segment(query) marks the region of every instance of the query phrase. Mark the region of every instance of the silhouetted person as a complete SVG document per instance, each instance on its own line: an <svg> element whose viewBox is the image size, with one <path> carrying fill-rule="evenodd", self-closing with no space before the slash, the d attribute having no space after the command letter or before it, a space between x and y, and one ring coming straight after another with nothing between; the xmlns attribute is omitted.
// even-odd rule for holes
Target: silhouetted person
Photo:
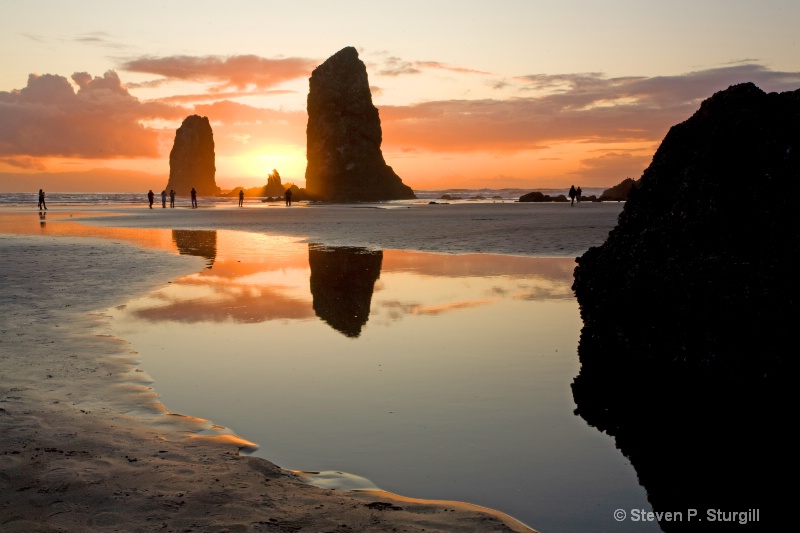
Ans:
<svg viewBox="0 0 800 533"><path fill-rule="evenodd" d="M578 186L578 187L576 190L576 201L579 202L581 201L582 190L580 186Z"/></svg>
<svg viewBox="0 0 800 533"><path fill-rule="evenodd" d="M285 192L285 201L287 206L291 206L292 200L292 192L290 188L287 188Z"/></svg>
<svg viewBox="0 0 800 533"><path fill-rule="evenodd" d="M197 208L197 194L195 188L191 188L191 200L192 208Z"/></svg>
<svg viewBox="0 0 800 533"><path fill-rule="evenodd" d="M45 192L41 189L39 190L38 201L38 205L40 212L42 209L47 210L45 199Z"/></svg>
<svg viewBox="0 0 800 533"><path fill-rule="evenodd" d="M244 192L245 191L241 190L239 192L239 207L242 207L243 205L244 196Z"/></svg>
<svg viewBox="0 0 800 533"><path fill-rule="evenodd" d="M170 190L169 197L170 195L170 208L174 208L175 206L175 198L176 194L174 190Z"/></svg>
<svg viewBox="0 0 800 533"><path fill-rule="evenodd" d="M152 209L154 200L154 194L152 190L149 190L148 194L147 195L149 203L149 208Z"/></svg>
<svg viewBox="0 0 800 533"><path fill-rule="evenodd" d="M162 190L161 195L162 204L162 208L166 208L166 201L167 195L166 190Z"/></svg>
<svg viewBox="0 0 800 533"><path fill-rule="evenodd" d="M574 186L575 185L572 185L569 190L568 194L570 198L571 202L571 206L574 205L576 194L576 190Z"/></svg>

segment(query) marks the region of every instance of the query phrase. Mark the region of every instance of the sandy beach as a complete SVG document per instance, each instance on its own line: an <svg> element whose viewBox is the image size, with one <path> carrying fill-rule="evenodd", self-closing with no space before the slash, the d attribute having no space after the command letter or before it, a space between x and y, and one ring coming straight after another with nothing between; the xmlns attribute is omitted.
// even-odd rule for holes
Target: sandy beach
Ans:
<svg viewBox="0 0 800 533"><path fill-rule="evenodd" d="M147 229L231 229L290 236L327 245L452 253L489 253L530 256L575 256L604 240L621 209L621 204L537 205L487 203L470 205L354 206L323 206L175 209L97 207L74 209L51 207L44 222L32 209L10 208L0 212L0 418L0 529L10 531L531 531L514 519L486 509L454 502L424 502L383 493L333 490L310 486L299 476L262 459L238 453L252 444L194 413L173 414L159 403L158 391L124 340L110 336L104 310L203 267L202 258L168 253L148 240Z"/></svg>

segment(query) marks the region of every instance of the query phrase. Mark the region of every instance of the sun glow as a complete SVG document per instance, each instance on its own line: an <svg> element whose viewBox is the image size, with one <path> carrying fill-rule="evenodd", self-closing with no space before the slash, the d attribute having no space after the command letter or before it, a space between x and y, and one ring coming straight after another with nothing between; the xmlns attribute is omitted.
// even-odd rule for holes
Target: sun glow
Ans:
<svg viewBox="0 0 800 533"><path fill-rule="evenodd" d="M306 163L305 152L300 150L297 147L286 145L272 146L256 154L247 156L244 165L249 169L249 173L267 177L273 169L277 169L281 176L287 178L295 179L300 176L304 175Z"/></svg>
<svg viewBox="0 0 800 533"><path fill-rule="evenodd" d="M269 174L276 168L284 183L295 183L302 187L304 183L303 177L305 172L306 160L304 151L295 146L285 145L274 145L236 155L216 158L217 170L216 183L223 188L232 188L237 186L250 187L265 185Z"/></svg>

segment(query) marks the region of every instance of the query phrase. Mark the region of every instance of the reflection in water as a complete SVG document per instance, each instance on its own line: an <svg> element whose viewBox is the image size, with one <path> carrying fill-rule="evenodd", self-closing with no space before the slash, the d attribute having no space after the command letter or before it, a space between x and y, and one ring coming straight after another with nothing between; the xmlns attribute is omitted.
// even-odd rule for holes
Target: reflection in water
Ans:
<svg viewBox="0 0 800 533"><path fill-rule="evenodd" d="M615 508L650 508L633 470L611 440L573 415L574 405L569 385L578 370L576 351L581 320L571 288L574 259L471 255L447 255L394 250L328 249L283 237L219 230L213 269L203 269L111 311L115 334L131 342L168 410L209 419L260 445L257 454L287 468L318 471L343 471L396 493L424 498L461 500L500 509L544 531L656 531L656 524L610 522Z"/></svg>
<svg viewBox="0 0 800 533"><path fill-rule="evenodd" d="M655 512L684 511L683 522L660 520L662 531L768 530L768 524L780 525L792 521L794 491L785 489L783 480L787 468L795 462L794 439L790 421L794 419L789 387L750 383L729 383L677 375L631 354L624 346L625 340L583 329L578 352L582 367L572 386L578 414L590 425L613 436L620 451L629 458ZM693 523L686 523L689 508L699 512ZM708 509L715 518L711 522Z"/></svg>
<svg viewBox="0 0 800 533"><path fill-rule="evenodd" d="M214 263L217 253L217 230L172 230L172 238L180 254L198 256L206 259L207 268L211 269Z"/></svg>
<svg viewBox="0 0 800 533"><path fill-rule="evenodd" d="M350 248L344 247L332 248L309 244L310 287L313 300L313 308L319 318L348 337L358 337L369 318L370 309L374 286L380 275L383 251L372 251L362 248Z"/></svg>

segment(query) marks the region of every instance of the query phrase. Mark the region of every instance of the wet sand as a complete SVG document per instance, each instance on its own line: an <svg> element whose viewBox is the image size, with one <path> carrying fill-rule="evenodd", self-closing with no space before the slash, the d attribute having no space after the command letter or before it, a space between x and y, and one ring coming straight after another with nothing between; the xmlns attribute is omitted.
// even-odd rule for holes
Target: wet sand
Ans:
<svg viewBox="0 0 800 533"><path fill-rule="evenodd" d="M108 335L108 319L98 312L202 267L201 258L175 255L146 248L146 229L109 235L102 229L84 228L85 238L59 237L57 217L74 214L51 208L46 226L40 226L36 212L21 209L0 213L0 231L23 236L0 235L0 466L0 528L4 531L150 531L156 529L218 531L386 531L527 531L523 525L501 514L463 504L397 499L386 493L332 490L309 486L301 477L261 459L238 454L250 444L201 419L171 415L160 403L145 371L123 341ZM615 222L620 206L610 205L530 209L524 205L417 206L393 209L358 208L345 206L242 209L157 210L127 209L120 216L93 218L91 223L132 228L239 229L300 237L327 244L450 252L489 252L523 255L576 255L602 240ZM94 208L94 214L110 214L116 210Z"/></svg>

